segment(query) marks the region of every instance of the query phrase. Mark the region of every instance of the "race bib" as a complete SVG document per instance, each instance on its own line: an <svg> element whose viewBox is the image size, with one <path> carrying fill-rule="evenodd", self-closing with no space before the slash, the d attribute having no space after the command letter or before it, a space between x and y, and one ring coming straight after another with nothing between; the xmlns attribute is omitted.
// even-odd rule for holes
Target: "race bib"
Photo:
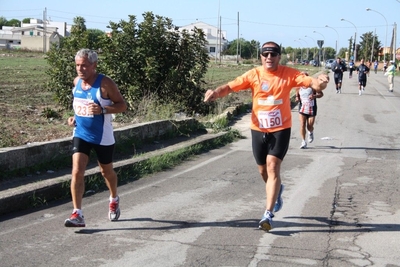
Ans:
<svg viewBox="0 0 400 267"><path fill-rule="evenodd" d="M260 111L258 112L259 128L262 129L274 128L277 127L282 126L282 119L280 110L276 110L272 111Z"/></svg>
<svg viewBox="0 0 400 267"><path fill-rule="evenodd" d="M312 114L313 112L314 101L305 101L307 102L303 102L301 103L301 107L299 111L300 112L306 114Z"/></svg>
<svg viewBox="0 0 400 267"><path fill-rule="evenodd" d="M88 109L89 104L94 103L94 101L90 99L86 99L76 98L74 101L73 107L76 115L82 117L94 117L94 115L93 114L89 114Z"/></svg>
<svg viewBox="0 0 400 267"><path fill-rule="evenodd" d="M310 102L304 102L306 103L302 103L302 108L305 110L309 110L312 105L311 106Z"/></svg>

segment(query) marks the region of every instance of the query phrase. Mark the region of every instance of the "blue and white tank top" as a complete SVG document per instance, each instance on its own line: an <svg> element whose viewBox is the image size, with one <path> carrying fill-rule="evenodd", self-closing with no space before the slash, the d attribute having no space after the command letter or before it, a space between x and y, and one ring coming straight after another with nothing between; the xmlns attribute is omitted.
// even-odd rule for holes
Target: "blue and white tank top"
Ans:
<svg viewBox="0 0 400 267"><path fill-rule="evenodd" d="M73 89L73 107L75 114L75 119L76 125L73 132L73 137L78 137L89 143L108 146L115 143L112 122L112 114L102 114L98 115L88 114L87 108L89 104L94 102L102 107L107 106L112 104L112 100L108 99L102 98L101 93L101 82L104 76L105 75L99 74L91 88L84 90L81 85L83 80L79 79L76 85Z"/></svg>

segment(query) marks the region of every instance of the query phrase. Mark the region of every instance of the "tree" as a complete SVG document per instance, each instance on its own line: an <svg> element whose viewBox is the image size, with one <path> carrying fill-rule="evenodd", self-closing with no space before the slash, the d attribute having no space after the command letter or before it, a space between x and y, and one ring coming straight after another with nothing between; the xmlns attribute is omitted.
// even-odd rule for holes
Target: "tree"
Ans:
<svg viewBox="0 0 400 267"><path fill-rule="evenodd" d="M76 19L70 36L63 39L60 46L53 45L47 55L48 62L51 67L47 73L50 77L48 88L55 93L60 103L66 108L70 108L72 103L71 94L72 81L76 75L74 60L75 53L82 48L96 48L100 52L99 57L98 72L103 73L110 77L115 81L128 104L130 110L134 110L147 98L151 97L161 105L165 103L172 104L177 111L194 112L201 112L206 106L203 102L203 78L206 72L209 59L206 49L206 41L204 32L195 28L192 32L184 31L180 33L170 19L148 13L143 14L144 18L143 23L137 24L135 16L129 16L129 21L111 22L109 26L111 30L109 35L98 35L96 43L92 42L90 31L86 29L83 18Z"/></svg>
<svg viewBox="0 0 400 267"><path fill-rule="evenodd" d="M137 25L135 16L129 16L129 21L121 21L117 23L110 22L111 38L102 38L103 63L105 73L110 74L116 80L129 104L133 110L144 97L155 96L160 103L176 103L176 109L189 112L198 111L203 107L202 96L202 80L206 72L209 59L206 49L206 41L204 32L195 28L192 32L184 31L180 33L170 19L155 15L150 12L143 14L144 21Z"/></svg>
<svg viewBox="0 0 400 267"><path fill-rule="evenodd" d="M381 44L378 39L377 35L374 35L373 32L367 32L360 36L361 41L360 42L359 49L359 53L360 57L366 59L364 60L378 59L379 48Z"/></svg>
<svg viewBox="0 0 400 267"><path fill-rule="evenodd" d="M71 34L78 34L82 33L86 31L85 19L82 17L78 16L73 19L73 23L74 23L71 27Z"/></svg>
<svg viewBox="0 0 400 267"><path fill-rule="evenodd" d="M325 59L332 59L336 58L336 50L334 48L330 47L325 47L324 50L325 55Z"/></svg>
<svg viewBox="0 0 400 267"><path fill-rule="evenodd" d="M21 25L21 21L17 19L12 19L8 21L7 22L5 26L16 27L20 27Z"/></svg>
<svg viewBox="0 0 400 267"><path fill-rule="evenodd" d="M349 43L348 50L349 51L347 51L350 57L353 56L354 52L353 52L355 47L352 35L349 40L348 38ZM354 58L354 62L356 62L356 58Z"/></svg>
<svg viewBox="0 0 400 267"><path fill-rule="evenodd" d="M101 30L97 29L88 29L87 31L88 37L89 47L93 49L98 49L98 44L101 37L105 35L105 32Z"/></svg>
<svg viewBox="0 0 400 267"><path fill-rule="evenodd" d="M249 59L252 58L256 58L258 57L257 52L259 55L260 51L260 44L259 42L254 40L248 41L242 38L231 41L228 45L227 48L223 52L224 55L235 55L239 54L241 58Z"/></svg>
<svg viewBox="0 0 400 267"><path fill-rule="evenodd" d="M294 48L294 47L289 46L287 47L282 47L282 56L284 56L285 55L288 59L289 61L296 62L301 60L302 53L302 49L298 48Z"/></svg>
<svg viewBox="0 0 400 267"><path fill-rule="evenodd" d="M6 26L7 20L5 17L1 16L0 19L0 29L4 26Z"/></svg>
<svg viewBox="0 0 400 267"><path fill-rule="evenodd" d="M346 58L347 48L344 48L344 47L340 49L338 55L340 58Z"/></svg>
<svg viewBox="0 0 400 267"><path fill-rule="evenodd" d="M24 18L22 21L22 23L30 23L31 18Z"/></svg>
<svg viewBox="0 0 400 267"><path fill-rule="evenodd" d="M251 58L258 58L260 53L260 46L261 46L259 41L252 40L250 41L251 51Z"/></svg>
<svg viewBox="0 0 400 267"><path fill-rule="evenodd" d="M240 44L240 40L236 39L228 43L227 48L222 52L224 56L225 55L237 55L241 52L238 52L238 44Z"/></svg>

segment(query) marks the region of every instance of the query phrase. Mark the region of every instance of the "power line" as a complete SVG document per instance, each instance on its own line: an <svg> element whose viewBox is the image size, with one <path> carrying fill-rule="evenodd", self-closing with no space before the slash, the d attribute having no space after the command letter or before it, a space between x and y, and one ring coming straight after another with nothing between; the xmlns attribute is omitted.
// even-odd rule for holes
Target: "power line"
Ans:
<svg viewBox="0 0 400 267"><path fill-rule="evenodd" d="M28 11L33 11L38 10L39 11L43 11L43 9L28 9L24 10L1 10L1 12L13 12Z"/></svg>
<svg viewBox="0 0 400 267"><path fill-rule="evenodd" d="M94 21L85 19L86 22L91 23L108 25L110 20L120 20L123 18L98 16L89 14L81 14L70 12L60 11L62 10L46 9L49 11L56 12L64 14L69 14L73 15L73 18L63 17L58 16L47 13L49 17L63 19L73 21L74 17L79 16L86 18L98 18L107 19L107 22L101 21ZM313 28L311 29L320 28L326 28L323 26L320 27L313 25L312 26L298 25L278 24L262 22L245 20L239 20L240 23L247 23L251 24L273 26L277 27L298 28ZM209 20L216 19L215 17L209 18L183 18L173 19L173 21L181 21L185 20L190 21L205 20ZM42 9L22 9L20 10L0 10L3 12L12 12L33 11L42 11ZM223 26L236 25L237 21L237 18L232 18L222 17L223 20L230 20L235 22L233 23L223 23ZM19 16L8 15L9 17L18 18L33 18L39 15L17 15ZM369 28L386 27L386 25L375 25L371 26L358 26L358 28ZM352 27L347 27L335 26L335 28L341 28L346 29Z"/></svg>

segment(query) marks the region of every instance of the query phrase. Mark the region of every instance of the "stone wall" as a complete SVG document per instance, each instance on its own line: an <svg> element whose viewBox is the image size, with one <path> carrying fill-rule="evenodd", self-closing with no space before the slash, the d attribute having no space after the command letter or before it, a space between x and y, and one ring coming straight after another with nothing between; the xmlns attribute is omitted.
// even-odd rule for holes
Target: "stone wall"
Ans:
<svg viewBox="0 0 400 267"><path fill-rule="evenodd" d="M4 173L37 165L72 156L71 155L72 138L65 138L47 142L35 143L17 147L0 148L0 170L3 175L0 175L0 177L4 177ZM160 139L168 135L178 134L181 130L181 128L192 129L198 129L199 123L194 119L175 120L168 120L152 121L152 122L136 124L131 126L115 129L114 132L116 142L134 139L139 142L145 141L149 139Z"/></svg>

